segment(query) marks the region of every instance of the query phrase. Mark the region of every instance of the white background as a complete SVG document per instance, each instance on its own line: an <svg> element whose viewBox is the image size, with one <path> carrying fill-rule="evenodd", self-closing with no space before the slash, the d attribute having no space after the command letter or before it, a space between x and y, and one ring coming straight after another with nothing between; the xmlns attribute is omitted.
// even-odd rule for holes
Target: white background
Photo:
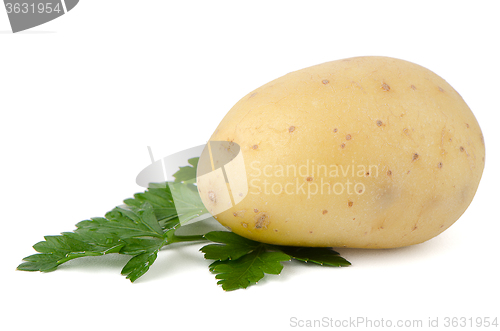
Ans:
<svg viewBox="0 0 500 331"><path fill-rule="evenodd" d="M454 317L500 317L498 259L500 222L497 210L500 161L498 143L500 54L498 44L500 30L499 3L495 1L223 1L112 0L100 1L82 0L72 11L60 18L20 34L12 34L6 13L0 8L0 101L1 301L8 306L1 309L0 327L5 330L17 329L130 330L218 329L223 330L290 330L290 318L309 319L333 318L420 319ZM74 260L48 274L14 271L23 257L35 253L31 246L47 235L73 230L78 221L103 214L140 189L135 183L135 177L150 161L146 146L152 146L156 158L205 143L227 111L247 92L286 73L323 62L360 55L384 55L408 60L429 68L447 80L465 99L481 125L487 146L486 167L476 197L464 215L445 233L418 246L389 250L338 249L354 266L342 269L287 263L280 276L270 276L250 289L224 293L210 273L197 244L163 250L149 272L133 285L119 274L128 257L112 256Z"/></svg>

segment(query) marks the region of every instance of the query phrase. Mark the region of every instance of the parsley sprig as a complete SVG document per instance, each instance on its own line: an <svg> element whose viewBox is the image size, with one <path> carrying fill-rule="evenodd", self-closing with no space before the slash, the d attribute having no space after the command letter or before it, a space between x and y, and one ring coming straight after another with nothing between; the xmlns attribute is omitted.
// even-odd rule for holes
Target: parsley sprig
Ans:
<svg viewBox="0 0 500 331"><path fill-rule="evenodd" d="M209 270L216 274L217 283L226 291L245 288L256 283L267 274L279 274L283 268L282 262L294 260L338 267L351 264L330 248L293 247L266 244L244 238L234 233L225 231L212 231L202 235L177 235L176 231L183 223L207 213L194 183L198 158L193 158L187 161L191 166L181 167L175 175L175 182L151 183L145 192L135 194L133 198L124 200L124 205L115 208L102 217L93 218L79 222L73 232L64 232L59 235L44 237L44 241L36 243L33 247L38 253L25 257L17 269L27 271L53 271L60 265L73 259L88 256L98 256L114 253L132 256L120 272L133 282L146 273L155 261L160 250L167 245L183 242L199 242L208 241L213 242L200 248L206 259L215 261L209 265ZM176 198L174 203L173 192Z"/></svg>
<svg viewBox="0 0 500 331"><path fill-rule="evenodd" d="M280 274L283 268L282 262L293 259L304 262L310 262L322 265L337 266L337 267L351 265L348 261L338 255L340 254L329 248L320 248L281 246L262 243L250 240L242 237L232 232L216 231L205 234L205 238L218 244L208 244L200 249L205 255L206 259L217 260L209 266L209 270L216 274L216 278L224 290L229 291L247 287L256 283L263 278L265 274Z"/></svg>

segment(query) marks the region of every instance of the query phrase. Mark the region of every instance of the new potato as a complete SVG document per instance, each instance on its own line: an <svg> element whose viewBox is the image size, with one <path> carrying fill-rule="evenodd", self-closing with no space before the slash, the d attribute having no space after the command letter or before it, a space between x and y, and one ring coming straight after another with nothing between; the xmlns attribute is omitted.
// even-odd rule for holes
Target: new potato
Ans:
<svg viewBox="0 0 500 331"><path fill-rule="evenodd" d="M479 184L485 161L485 146L480 128L473 114L462 98L446 81L429 70L413 63L388 57L358 57L325 63L293 72L268 83L246 95L228 112L209 140L235 142L241 147L249 189L243 200L231 208L216 215L217 220L239 235L262 242L286 245L373 248L391 248L421 243L443 232L457 220L470 204ZM201 197L207 209L212 210L218 205L232 203L210 181L198 181Z"/></svg>

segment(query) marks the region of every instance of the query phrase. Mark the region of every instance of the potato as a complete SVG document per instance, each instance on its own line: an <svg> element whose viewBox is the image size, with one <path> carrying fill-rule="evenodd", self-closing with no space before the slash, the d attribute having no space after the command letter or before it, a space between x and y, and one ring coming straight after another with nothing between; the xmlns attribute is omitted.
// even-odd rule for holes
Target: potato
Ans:
<svg viewBox="0 0 500 331"><path fill-rule="evenodd" d="M231 175L227 187L216 184L217 180L198 177L198 187L204 204L215 216L219 222L241 236L262 242L282 245L370 248L392 248L420 243L436 236L452 225L469 206L478 187L485 161L484 139L475 117L460 95L443 79L424 67L398 59L372 56L351 58L325 63L293 72L268 83L246 95L228 112L211 137L210 141L227 141L229 154L239 144L246 176ZM224 173L219 169L218 178L223 180Z"/></svg>

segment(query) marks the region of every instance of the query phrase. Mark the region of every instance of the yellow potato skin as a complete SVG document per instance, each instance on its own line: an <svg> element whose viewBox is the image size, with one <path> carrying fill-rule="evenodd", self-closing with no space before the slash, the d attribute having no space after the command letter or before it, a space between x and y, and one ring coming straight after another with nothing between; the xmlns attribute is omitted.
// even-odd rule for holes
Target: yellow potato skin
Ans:
<svg viewBox="0 0 500 331"><path fill-rule="evenodd" d="M211 137L211 141L232 141L240 145L250 187L249 192L242 202L215 217L219 222L241 236L267 243L284 245L371 248L392 248L421 243L436 236L452 225L469 206L478 187L485 161L484 139L474 115L459 94L443 79L424 67L399 59L372 56L351 58L325 63L290 73L258 88L241 99L225 116ZM350 170L335 177L330 171L313 173L312 164ZM307 173L280 175L280 165L298 168L308 162ZM204 195L211 189L209 183L198 183L203 201L207 207L213 202ZM311 194L315 184L326 189L329 182L331 193ZM344 191L340 194L339 184L334 195L332 187L338 182L343 183ZM347 180L359 184L348 192ZM305 192L295 188L303 184Z"/></svg>

